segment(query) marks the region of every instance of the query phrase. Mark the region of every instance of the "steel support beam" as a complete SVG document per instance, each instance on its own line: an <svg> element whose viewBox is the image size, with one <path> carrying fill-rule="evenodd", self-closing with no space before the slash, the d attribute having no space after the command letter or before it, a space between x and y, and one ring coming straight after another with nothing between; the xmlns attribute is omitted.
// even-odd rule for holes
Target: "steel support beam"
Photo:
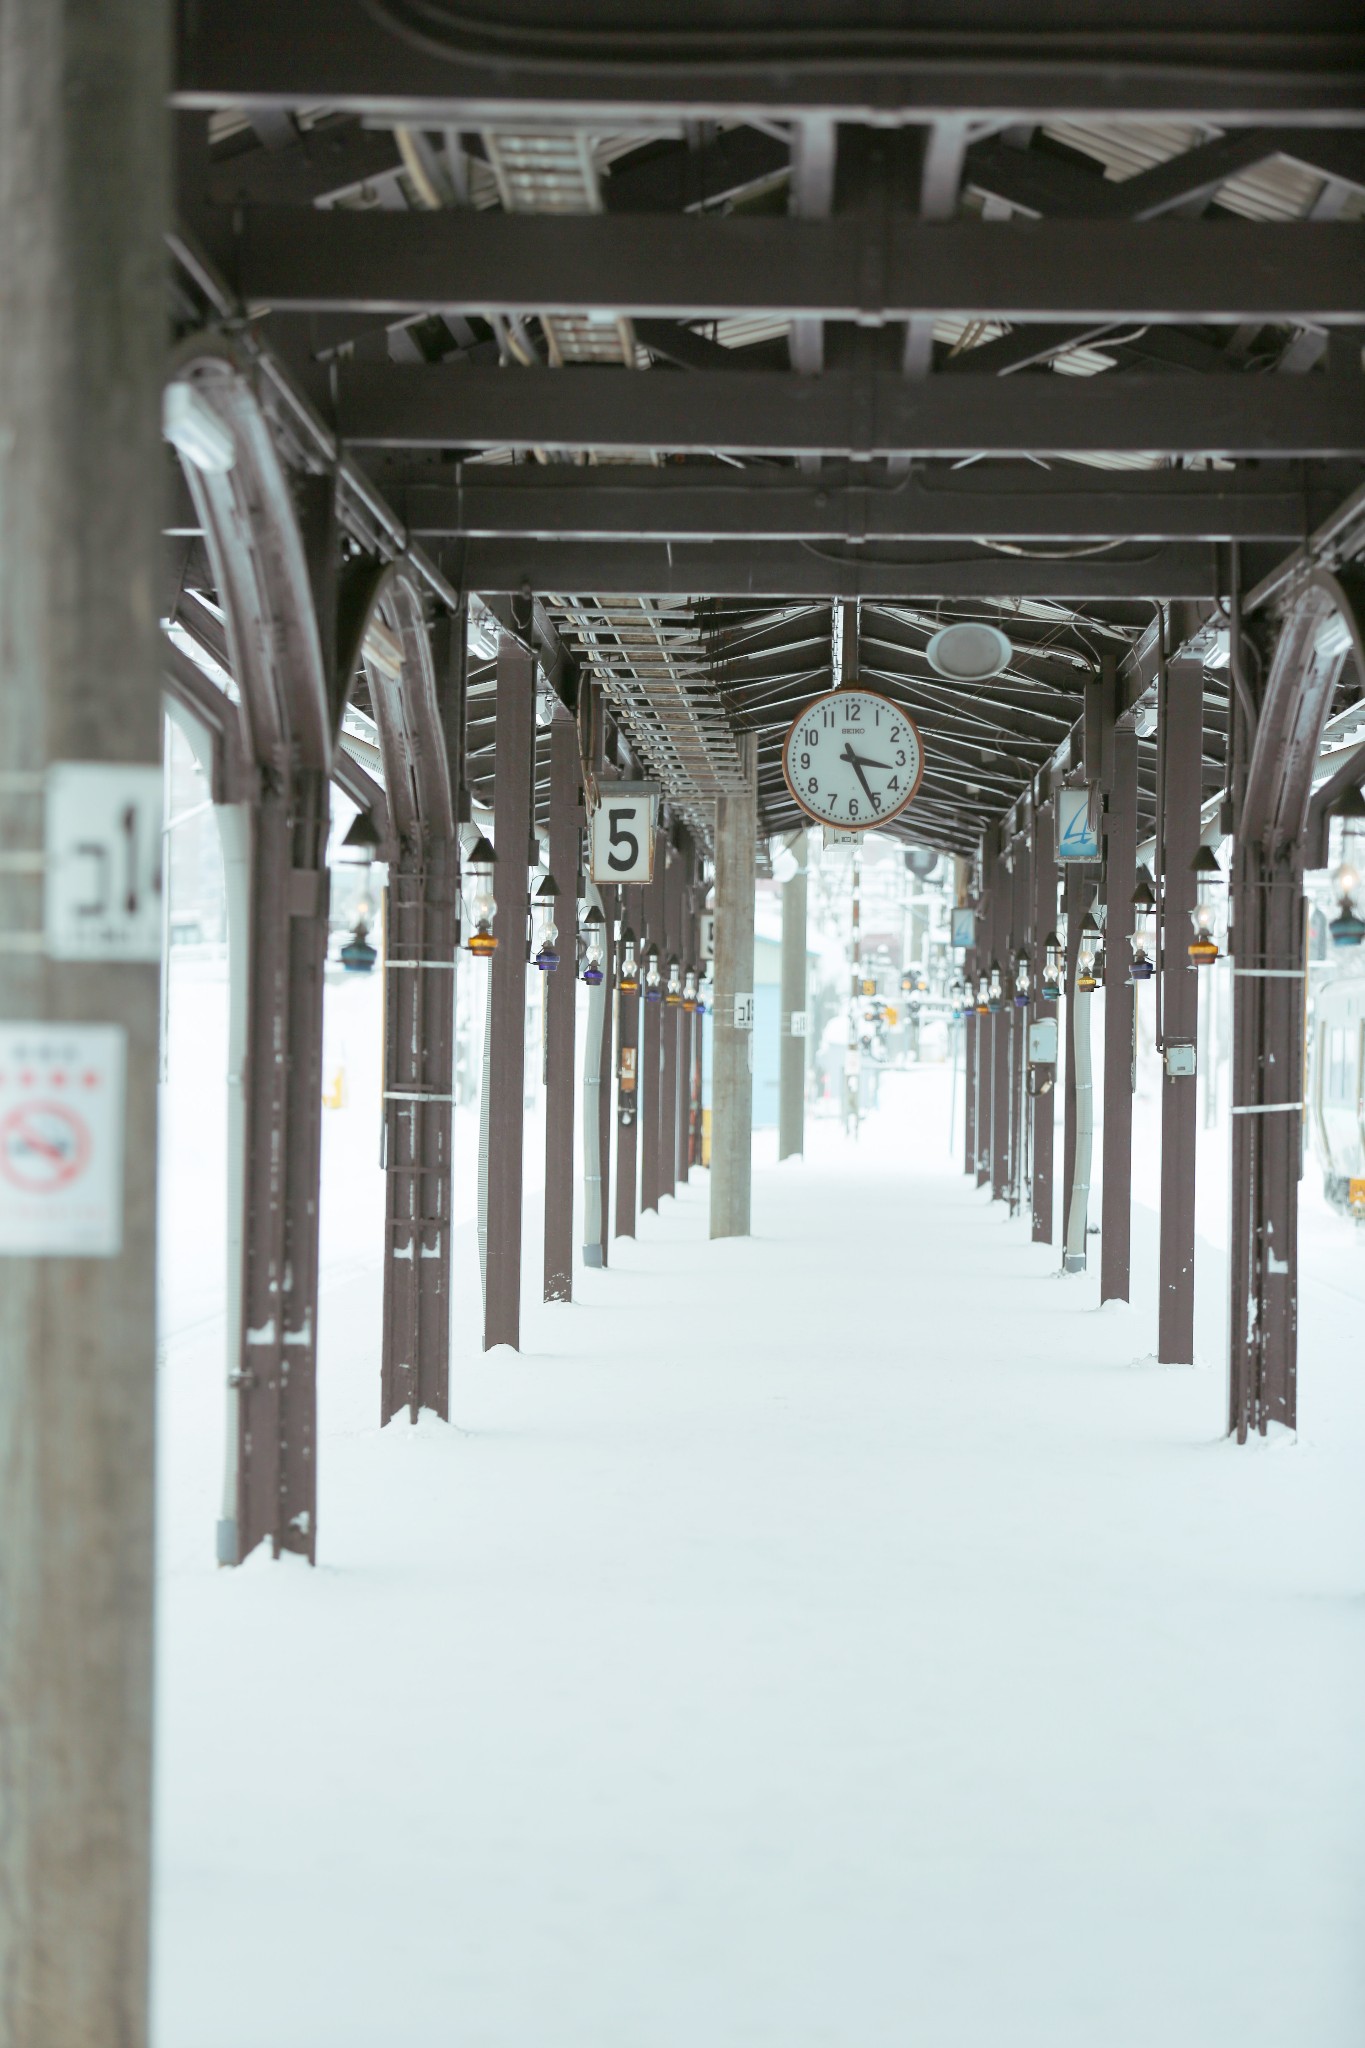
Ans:
<svg viewBox="0 0 1365 2048"><path fill-rule="evenodd" d="M591 447L623 453L657 449L708 456L720 448L734 454L984 456L1108 452L1273 457L1360 457L1365 451L1360 378L1347 375L1276 377L1182 375L907 379L884 370L830 370L817 379L776 371L639 372L622 368L525 369L512 376L493 368L355 364L338 370L338 423L345 441L358 446L441 449L486 446L565 453Z"/></svg>
<svg viewBox="0 0 1365 2048"><path fill-rule="evenodd" d="M484 1349L503 1343L519 1349L522 1236L527 921L529 912L528 856L533 820L535 661L528 647L530 618L521 618L522 632L501 631L498 640L495 749L494 825L498 858L495 871L497 949L491 961L490 1048L487 1066L488 1104L487 1228Z"/></svg>
<svg viewBox="0 0 1365 2048"><path fill-rule="evenodd" d="M736 1023L736 997L747 997L752 1007L754 959L755 861L757 826L756 781L747 790L718 798L715 843L715 931L710 1216L711 1237L746 1236L750 1230L752 1155L753 1028ZM740 740L751 778L754 768L752 735Z"/></svg>
<svg viewBox="0 0 1365 2048"><path fill-rule="evenodd" d="M802 543L590 543L501 540L468 542L462 550L463 573L480 592L514 591L528 584L551 591L610 591L613 595L896 599L1054 597L1075 600L1165 597L1172 600L1207 592L1217 577L1217 551L1213 544L1181 543L1138 549L1134 553L1039 559L980 550L977 554L885 553L877 556L857 547L821 549Z"/></svg>
<svg viewBox="0 0 1365 2048"><path fill-rule="evenodd" d="M664 948L661 971L666 994L660 1008L661 1059L660 1064L658 1193L674 1197L677 1177L677 1131L679 1024L681 1013L678 1004L667 997L667 985L670 978L669 964L682 944L680 935L683 879L683 857L681 851L669 845L666 834L663 902Z"/></svg>
<svg viewBox="0 0 1365 2048"><path fill-rule="evenodd" d="M1200 661L1176 659L1166 670L1160 728L1162 760L1161 843L1161 982L1163 1070L1158 1355L1161 1363L1192 1364L1194 1356L1196 1117L1196 1078L1192 1070L1198 1025L1198 972L1187 957L1197 892L1194 861L1199 842L1202 775L1203 673ZM1171 1073L1171 1050L1187 1047L1191 1071L1185 1075Z"/></svg>
<svg viewBox="0 0 1365 2048"><path fill-rule="evenodd" d="M647 984L642 981L639 1061L640 1149L640 1209L657 1213L660 1188L660 1152L662 1117L662 990L656 990L652 1000ZM656 952L661 979L666 978L665 915L666 835L661 829L655 835L653 880L642 890L645 945L641 953L642 978L647 974L650 951Z"/></svg>
<svg viewBox="0 0 1365 2048"><path fill-rule="evenodd" d="M1011 1175L1010 1140L1010 1074L1012 1010L1002 1007L990 1015L991 1057L991 1152L990 1173L993 1200L1007 1200ZM1005 846L998 839L992 874L992 950L990 967L999 966L1005 1005L1010 1001L1009 965L1012 883Z"/></svg>
<svg viewBox="0 0 1365 2048"><path fill-rule="evenodd" d="M576 22L565 41L539 16L532 46L520 39L530 24L517 11L510 40L493 20L405 40L345 0L313 0L305 15L283 17L271 0L202 0L181 26L174 104L189 107L328 104L396 123L477 126L483 118L545 120L547 110L609 126L654 119L735 120L758 106L773 120L820 113L839 120L870 120L890 107L921 121L969 114L996 125L1102 116L1207 122L1358 120L1365 53L1337 10L1313 0L1292 17L1282 11L1272 28L1156 28L1144 9L1091 7L1070 17L1063 29L1015 30L1002 45L999 11L975 0L955 12L951 54L934 24L918 32L898 24L838 49L807 43L800 27L771 16L750 40L700 55L693 35L667 36L677 17L637 16L623 35L610 27L586 43Z"/></svg>
<svg viewBox="0 0 1365 2048"><path fill-rule="evenodd" d="M615 1235L635 1238L640 1135L640 1050L642 994L620 990L618 998L617 1153ZM635 933L638 957L643 957L643 889L635 884L621 888L623 927Z"/></svg>
<svg viewBox="0 0 1365 2048"><path fill-rule="evenodd" d="M567 711L557 708L550 727L549 867L560 889L555 911L561 965L543 977L546 1008L545 1081L544 1300L572 1300L574 1221L575 1055L577 929L582 813L580 806L580 765L576 727Z"/></svg>
<svg viewBox="0 0 1365 2048"><path fill-rule="evenodd" d="M1032 923L1030 1016L1035 1023L1049 1020L1058 1027L1058 1004L1041 996L1045 942L1057 925L1057 874L1054 856L1054 817L1051 799L1035 809L1032 824L1034 889ZM1054 1226L1054 1172L1057 1065L1055 1061L1028 1066L1032 1132L1031 1236L1034 1243L1052 1243Z"/></svg>
<svg viewBox="0 0 1365 2048"><path fill-rule="evenodd" d="M1240 677L1236 759L1250 765L1233 779L1236 831L1232 884L1232 943L1234 958L1229 1428L1240 1441L1275 1422L1293 1429L1297 1419L1297 1204L1301 1169L1306 954L1302 881L1306 844L1325 855L1325 824L1311 817L1312 782L1323 729L1347 654L1365 662L1365 584L1358 570L1339 577L1318 569L1288 596L1260 703Z"/></svg>
<svg viewBox="0 0 1365 2048"><path fill-rule="evenodd" d="M603 311L675 319L775 317L867 325L960 317L1007 321L1358 325L1365 321L1365 229L1355 222L1144 220L931 221L877 208L824 219L745 214L515 214L494 210L309 209L245 208L235 243L236 286L247 305L282 312L362 312L402 318L427 314L592 315Z"/></svg>
<svg viewBox="0 0 1365 2048"><path fill-rule="evenodd" d="M404 652L399 668L377 666L362 638L371 706L378 723L393 846L388 859L384 960L384 1157L386 1196L381 1425L405 1407L414 1423L422 1406L448 1420L455 1012L459 880L455 793L460 783L463 751L465 619L463 609L428 626L421 590L406 570L389 572L381 586L378 614Z"/></svg>
<svg viewBox="0 0 1365 2048"><path fill-rule="evenodd" d="M1064 1246L1074 1187L1077 1141L1077 1087L1075 1041L1075 1015L1077 999L1077 978L1081 922L1084 915L1085 887L1084 877L1074 862L1063 868L1063 900L1067 924L1065 951L1064 1009L1065 1064L1063 1118L1062 1237Z"/></svg>
<svg viewBox="0 0 1365 2048"><path fill-rule="evenodd" d="M1103 1154L1101 1210L1101 1300L1130 1300L1132 1120L1136 1076L1135 991L1129 979L1134 912L1131 900L1136 881L1137 801L1137 737L1131 730L1113 729L1114 698L1111 690L1107 710L1110 723L1105 823L1105 982Z"/></svg>
<svg viewBox="0 0 1365 2048"><path fill-rule="evenodd" d="M576 468L535 464L512 466L461 462L448 480L391 484L388 495L411 533L429 539L718 542L976 540L981 537L1047 542L1222 540L1295 542L1334 510L1361 475L1356 465L1307 479L1283 465L1242 471L1166 470L1114 474L1056 471L1020 464L915 473L891 483L871 478L864 466L827 466L816 480L792 471L695 463L667 468Z"/></svg>
<svg viewBox="0 0 1365 2048"><path fill-rule="evenodd" d="M787 844L797 863L796 872L782 885L782 911L778 1161L803 1154L808 1037L807 992L807 917L809 833L803 830L795 833ZM801 1032L793 1030L793 1019L800 1016Z"/></svg>

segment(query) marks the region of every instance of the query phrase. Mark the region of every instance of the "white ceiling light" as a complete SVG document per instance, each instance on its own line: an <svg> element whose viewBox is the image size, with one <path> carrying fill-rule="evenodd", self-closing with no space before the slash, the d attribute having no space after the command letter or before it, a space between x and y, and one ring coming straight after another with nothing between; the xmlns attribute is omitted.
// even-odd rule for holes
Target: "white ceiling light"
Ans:
<svg viewBox="0 0 1365 2048"><path fill-rule="evenodd" d="M1006 635L996 627L978 622L960 622L943 627L929 641L926 652L928 660L937 673L950 680L962 682L981 682L999 675L1008 667L1014 649Z"/></svg>
<svg viewBox="0 0 1365 2048"><path fill-rule="evenodd" d="M234 467L235 447L230 428L197 389L185 381L169 383L163 394L163 436L186 459L203 473L226 474Z"/></svg>

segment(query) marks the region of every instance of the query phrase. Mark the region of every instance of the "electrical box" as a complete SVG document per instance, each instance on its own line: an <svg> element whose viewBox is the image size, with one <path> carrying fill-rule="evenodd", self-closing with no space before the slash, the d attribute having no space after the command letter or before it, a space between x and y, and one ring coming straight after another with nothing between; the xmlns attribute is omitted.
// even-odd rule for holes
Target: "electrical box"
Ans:
<svg viewBox="0 0 1365 2048"><path fill-rule="evenodd" d="M1028 1041L1028 1057L1031 1064L1055 1064L1058 1057L1058 1032L1057 1019L1040 1019L1029 1026Z"/></svg>
<svg viewBox="0 0 1365 2048"><path fill-rule="evenodd" d="M1193 1078L1196 1072L1196 1047L1192 1044L1169 1044L1165 1049L1165 1060L1167 1076L1171 1078Z"/></svg>

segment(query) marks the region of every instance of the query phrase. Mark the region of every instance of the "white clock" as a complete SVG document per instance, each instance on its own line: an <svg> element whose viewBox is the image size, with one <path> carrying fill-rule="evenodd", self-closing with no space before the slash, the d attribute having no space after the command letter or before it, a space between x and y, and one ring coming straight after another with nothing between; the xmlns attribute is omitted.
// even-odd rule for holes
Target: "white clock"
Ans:
<svg viewBox="0 0 1365 2048"><path fill-rule="evenodd" d="M841 830L864 831L886 823L900 813L916 794L924 768L923 746L917 728L900 708L874 692L849 686L815 699L795 720L784 743L782 761L787 784L796 803L814 819Z"/></svg>

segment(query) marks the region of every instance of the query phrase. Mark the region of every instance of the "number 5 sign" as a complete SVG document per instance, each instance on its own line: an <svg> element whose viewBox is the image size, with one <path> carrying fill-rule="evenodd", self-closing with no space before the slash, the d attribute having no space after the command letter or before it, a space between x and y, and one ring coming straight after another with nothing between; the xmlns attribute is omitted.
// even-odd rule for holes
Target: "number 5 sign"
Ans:
<svg viewBox="0 0 1365 2048"><path fill-rule="evenodd" d="M646 883L652 880L654 859L656 785L641 783L602 784L591 816L591 877L594 883Z"/></svg>

